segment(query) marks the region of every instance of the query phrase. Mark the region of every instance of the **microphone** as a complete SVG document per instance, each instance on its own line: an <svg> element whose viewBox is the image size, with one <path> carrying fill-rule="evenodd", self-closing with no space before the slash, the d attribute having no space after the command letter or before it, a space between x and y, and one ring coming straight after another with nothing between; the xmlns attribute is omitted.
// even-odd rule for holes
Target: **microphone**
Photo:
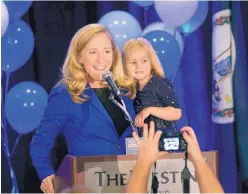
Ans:
<svg viewBox="0 0 248 194"><path fill-rule="evenodd" d="M122 98L120 90L117 86L114 80L113 79L112 73L110 71L106 71L103 75L103 79L107 82L111 89L112 94L115 96L119 97L120 101Z"/></svg>

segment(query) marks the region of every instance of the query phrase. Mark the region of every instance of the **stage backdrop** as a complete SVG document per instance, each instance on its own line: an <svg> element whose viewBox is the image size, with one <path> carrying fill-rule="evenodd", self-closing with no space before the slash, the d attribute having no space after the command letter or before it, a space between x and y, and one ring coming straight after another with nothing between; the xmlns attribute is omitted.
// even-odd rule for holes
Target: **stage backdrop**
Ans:
<svg viewBox="0 0 248 194"><path fill-rule="evenodd" d="M183 118L176 123L178 128L187 125L192 126L196 132L202 150L217 150L219 154L219 160L220 180L226 192L234 192L241 191L242 184L244 190L248 180L248 118L248 80L247 76L248 70L247 64L248 48L248 22L246 22L248 6L248 2L215 2L208 2L208 9L200 24L195 24L190 28L186 27L170 32L176 39L182 52L180 62L172 79L180 106L183 110ZM133 2L96 1L82 2L34 2L24 11L28 11L21 17L31 28L34 38L34 46L31 57L23 66L9 74L2 72L2 87L4 92L7 84L9 89L23 81L31 81L36 82L45 89L47 94L59 79L59 75L71 38L78 29L85 25L98 22L100 18L110 11L119 10L128 12L138 20L142 30L153 22L162 22L156 12L154 4L141 4ZM7 121L8 144L11 151L18 137L19 141L13 154L11 161L17 180L18 187L20 192L39 192L40 182L31 161L29 154L29 145L34 131L20 136ZM9 165L2 150L2 192L10 192L12 187ZM52 155L55 168L59 165L60 161L67 152L67 148L63 137L58 137ZM222 49L223 41L227 44L227 51L223 59L218 58L218 51ZM230 92L222 98L220 91ZM9 26L17 18L9 18ZM224 85L222 80L230 80ZM9 7L9 15L12 16L11 11ZM226 100L223 105L221 100ZM6 81L9 76L9 82Z"/></svg>

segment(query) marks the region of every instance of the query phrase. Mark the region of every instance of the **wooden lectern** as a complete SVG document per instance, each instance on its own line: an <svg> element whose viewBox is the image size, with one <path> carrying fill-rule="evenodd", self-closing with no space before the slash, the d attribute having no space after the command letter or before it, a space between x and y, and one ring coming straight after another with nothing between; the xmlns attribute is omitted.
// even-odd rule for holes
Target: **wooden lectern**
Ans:
<svg viewBox="0 0 248 194"><path fill-rule="evenodd" d="M56 174L54 184L55 188L55 192L60 193L60 192L67 193L77 193L81 192L90 193L121 193L125 192L125 186L135 164L137 159L137 155L120 155L116 156L107 156L85 157L80 157L66 156L63 160ZM184 153L171 153L159 158L156 164L156 170L151 173L155 173L159 181L159 191L164 193L169 192L178 193L182 192L182 183L181 172L184 166ZM217 176L218 174L218 167L217 151L210 151L208 152L202 152L205 158L210 167ZM190 185L190 192L199 192L199 190L193 165L189 160L188 165L191 174ZM149 176L148 192L150 192L151 184L151 175Z"/></svg>

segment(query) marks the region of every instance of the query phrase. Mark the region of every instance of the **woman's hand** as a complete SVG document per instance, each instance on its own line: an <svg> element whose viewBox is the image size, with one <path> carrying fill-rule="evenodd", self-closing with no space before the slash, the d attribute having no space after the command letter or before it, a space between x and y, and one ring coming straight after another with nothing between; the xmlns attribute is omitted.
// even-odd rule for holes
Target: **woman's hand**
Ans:
<svg viewBox="0 0 248 194"><path fill-rule="evenodd" d="M49 176L44 179L43 180L40 187L42 191L42 192L47 193L55 193L54 191L53 180L55 176L54 174L53 174Z"/></svg>

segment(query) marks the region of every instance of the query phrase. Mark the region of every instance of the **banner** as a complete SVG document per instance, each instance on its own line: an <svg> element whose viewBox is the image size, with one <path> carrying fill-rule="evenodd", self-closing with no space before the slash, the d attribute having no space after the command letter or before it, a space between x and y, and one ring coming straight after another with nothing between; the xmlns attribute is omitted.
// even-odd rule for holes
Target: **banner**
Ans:
<svg viewBox="0 0 248 194"><path fill-rule="evenodd" d="M85 172L85 187L95 193L121 193L125 192L125 186L127 185L129 178L136 163L136 161L120 161L116 162L110 161L108 162L85 162L84 166ZM165 160L157 160L156 172L154 172L158 178L159 184L158 193L183 193L182 177L181 173L184 167L184 163L185 163L183 159L169 159ZM188 167L191 174L190 185L190 191L194 193L199 193L199 189L195 172L193 165L189 160L188 163ZM151 180L152 174L150 173L148 186L147 190L151 193Z"/></svg>
<svg viewBox="0 0 248 194"><path fill-rule="evenodd" d="M213 23L212 46L213 84L212 97L212 121L219 124L232 123L234 120L234 112L232 84L232 78L235 64L236 56L236 52L235 43L232 32L231 27L231 13L230 9L226 9L218 12L213 15Z"/></svg>

